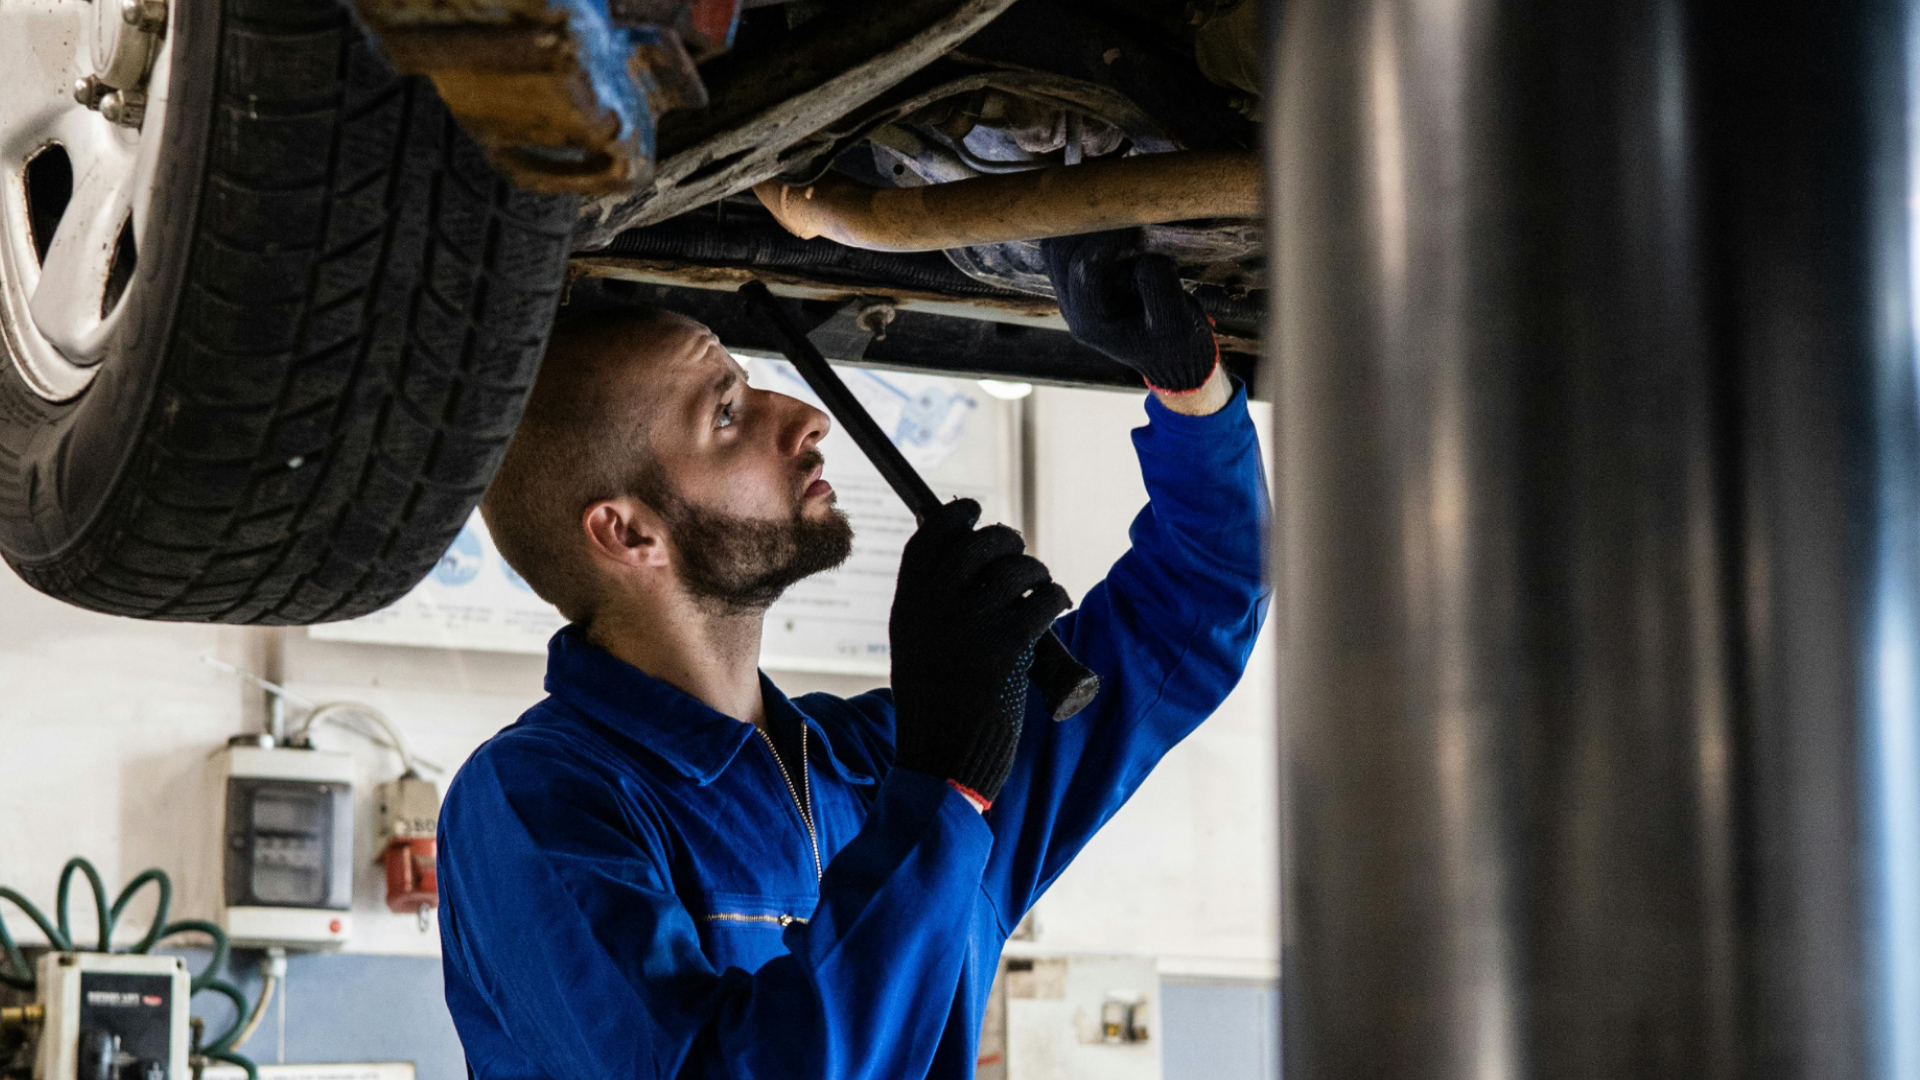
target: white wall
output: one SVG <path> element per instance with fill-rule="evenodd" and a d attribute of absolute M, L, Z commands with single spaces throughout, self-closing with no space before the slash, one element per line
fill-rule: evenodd
<path fill-rule="evenodd" d="M 58 871 L 69 855 L 85 855 L 98 865 L 113 889 L 147 866 L 160 866 L 175 879 L 174 919 L 210 915 L 218 879 L 213 820 L 220 801 L 208 778 L 207 758 L 229 736 L 257 724 L 258 697 L 201 657 L 257 667 L 270 631 L 145 623 L 88 613 L 42 597 L 0 569 L 0 880 L 50 909 Z M 1170 755 L 1139 794 L 1047 895 L 1037 913 L 1038 938 L 1023 950 L 1158 954 L 1168 972 L 1271 977 L 1276 969 L 1274 759 L 1269 650 L 1261 647 L 1247 679 L 1219 715 Z M 541 695 L 542 660 L 531 656 L 318 642 L 296 630 L 283 633 L 285 677 L 294 691 L 318 701 L 347 698 L 373 704 L 400 723 L 418 755 L 452 767 Z M 1125 547 L 1125 526 L 1145 499 L 1126 432 L 1144 419 L 1138 395 L 1042 389 L 1035 393 L 1036 547 L 1077 597 Z M 383 908 L 370 801 L 372 785 L 398 772 L 392 756 L 340 732 L 325 732 L 315 742 L 356 753 L 360 769 L 354 951 L 432 955 L 438 936 Z M 788 692 L 863 690 L 870 680 L 775 673 Z M 0 916 L 23 942 L 38 938 L 24 918 L 0 904 Z M 143 903 L 119 939 L 131 940 L 146 923 Z M 76 927 L 91 925 L 84 896 L 74 903 Z"/>
<path fill-rule="evenodd" d="M 14 886 L 52 915 L 57 874 L 68 857 L 81 854 L 97 864 L 112 891 L 146 867 L 159 866 L 174 879 L 173 919 L 211 916 L 217 895 L 219 866 L 214 835 L 220 804 L 208 759 L 229 736 L 257 726 L 258 696 L 202 657 L 257 668 L 268 631 L 138 622 L 85 612 L 43 597 L 0 570 L 0 884 Z M 312 644 L 297 630 L 286 634 L 288 683 L 316 700 L 347 697 L 370 702 L 400 720 L 424 757 L 452 765 L 539 695 L 539 669 L 532 659 Z M 398 774 L 392 756 L 348 735 L 327 731 L 315 737 L 320 746 L 356 752 L 358 829 L 355 875 L 356 951 L 434 953 L 434 935 L 420 933 L 413 918 L 385 912 L 374 854 L 371 786 Z M 138 903 L 115 940 L 133 941 L 147 924 L 150 899 Z M 41 941 L 24 916 L 1 904 L 0 913 L 20 941 Z M 76 927 L 93 925 L 85 887 L 71 903 Z"/>
<path fill-rule="evenodd" d="M 100 616 L 60 604 L 32 592 L 10 572 L 0 568 L 0 884 L 13 886 L 51 913 L 56 875 L 69 855 L 85 855 L 96 863 L 112 888 L 151 864 L 162 866 L 175 878 L 175 917 L 207 914 L 213 895 L 209 846 L 201 838 L 215 806 L 202 780 L 205 755 L 241 726 L 241 697 L 232 680 L 200 662 L 202 654 L 240 660 L 247 631 L 152 624 Z M 0 913 L 19 940 L 42 940 L 23 917 L 2 903 Z M 145 927 L 150 899 L 128 918 L 130 926 Z M 83 894 L 72 903 L 76 913 L 92 911 Z M 91 914 L 76 918 L 76 926 L 92 926 Z"/>
<path fill-rule="evenodd" d="M 1158 955 L 1163 973 L 1273 979 L 1278 973 L 1277 741 L 1274 720 L 1272 651 L 1263 632 L 1246 676 L 1218 713 L 1164 759 L 1135 796 L 1087 847 L 1036 907 L 1037 950 L 1051 952 L 1128 952 Z M 1034 394 L 1035 547 L 1040 556 L 1076 599 L 1099 580 L 1127 545 L 1126 528 L 1146 501 L 1129 432 L 1145 422 L 1143 394 L 1042 388 Z M 1252 409 L 1265 446 L 1271 429 L 1271 408 L 1257 402 Z"/>

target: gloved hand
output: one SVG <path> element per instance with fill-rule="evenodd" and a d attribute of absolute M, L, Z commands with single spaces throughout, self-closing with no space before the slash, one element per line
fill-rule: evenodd
<path fill-rule="evenodd" d="M 1138 372 L 1152 389 L 1177 393 L 1198 389 L 1209 379 L 1220 355 L 1210 319 L 1180 283 L 1174 263 L 1163 255 L 1141 254 L 1134 230 L 1117 230 L 1041 240 L 1041 249 L 1060 310 L 1074 338 Z"/>
<path fill-rule="evenodd" d="M 925 520 L 905 546 L 890 621 L 893 693 L 896 707 L 896 765 L 952 781 L 989 803 L 996 798 L 1012 767 L 1024 717 L 1034 643 L 1071 602 L 1040 561 L 1026 554 L 1020 534 L 1001 524 L 975 530 L 981 507 L 971 499 L 951 501 Z"/>

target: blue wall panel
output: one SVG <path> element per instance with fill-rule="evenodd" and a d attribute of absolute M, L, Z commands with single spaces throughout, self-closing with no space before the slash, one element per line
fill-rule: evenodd
<path fill-rule="evenodd" d="M 1163 1080 L 1279 1080 L 1279 991 L 1267 985 L 1228 983 L 1185 983 L 1170 980 L 1162 985 Z"/>
<path fill-rule="evenodd" d="M 458 1040 L 444 1003 L 440 964 L 438 959 L 340 954 L 315 954 L 290 957 L 286 984 L 285 1061 L 295 1063 L 338 1061 L 413 1061 L 420 1080 L 464 1080 L 466 1072 Z M 1255 984 L 1185 983 L 1171 980 L 1163 985 L 1162 1023 L 1164 1080 L 1278 1080 L 1278 994 L 1272 987 Z M 279 1002 L 275 1003 L 243 1051 L 262 1064 L 280 1060 Z M 231 961 L 232 976 L 251 997 L 259 993 L 258 952 L 239 951 Z M 217 1032 L 230 1020 L 231 1010 L 213 995 L 201 995 L 195 1008 Z M 204 962 L 204 954 L 191 960 L 196 968 Z"/>

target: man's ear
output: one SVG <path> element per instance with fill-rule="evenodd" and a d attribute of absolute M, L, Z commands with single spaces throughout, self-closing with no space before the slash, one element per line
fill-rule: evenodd
<path fill-rule="evenodd" d="M 593 557 L 598 560 L 608 560 L 622 567 L 664 567 L 669 564 L 665 524 L 656 512 L 644 502 L 630 495 L 594 502 L 584 510 L 581 521 Z"/>

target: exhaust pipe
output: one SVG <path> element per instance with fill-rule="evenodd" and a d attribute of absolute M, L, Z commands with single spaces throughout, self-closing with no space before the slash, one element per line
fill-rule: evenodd
<path fill-rule="evenodd" d="M 1113 159 L 908 188 L 874 188 L 831 172 L 810 185 L 788 185 L 774 179 L 757 185 L 753 192 L 783 226 L 804 240 L 822 236 L 851 247 L 888 252 L 920 252 L 1207 218 L 1258 218 L 1262 215 L 1260 155 L 1252 152 L 1179 152 Z"/>

